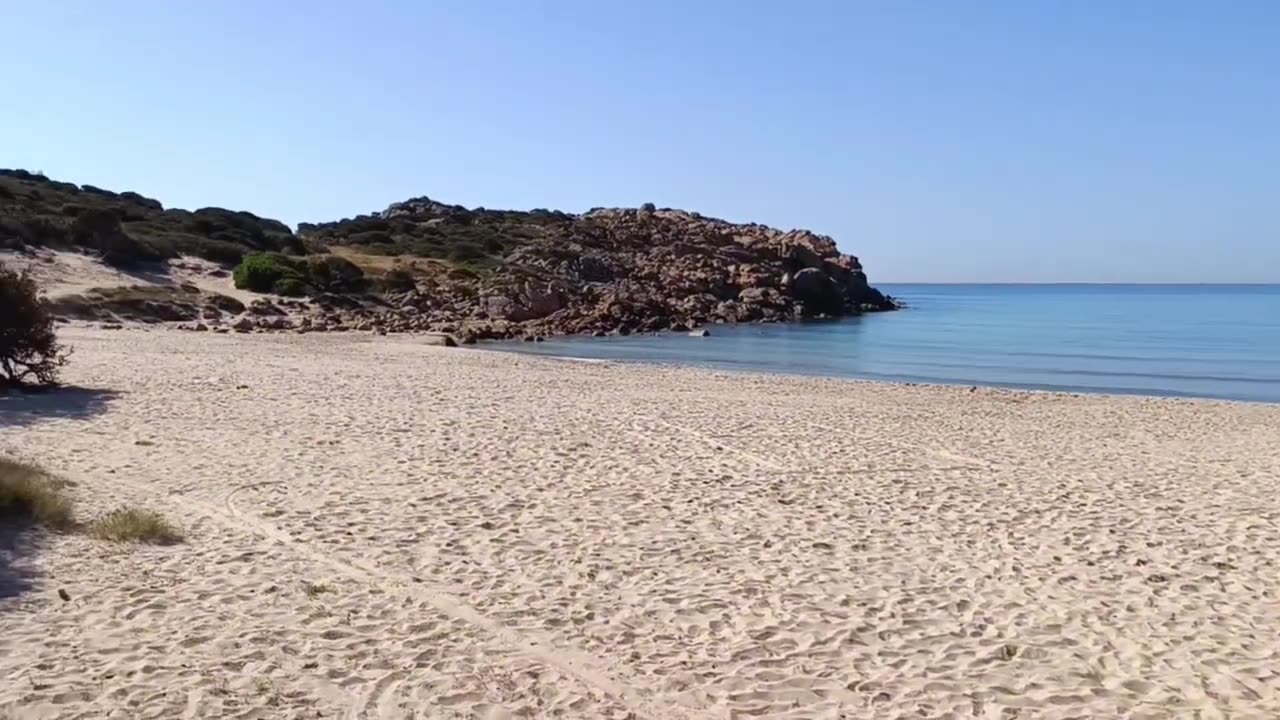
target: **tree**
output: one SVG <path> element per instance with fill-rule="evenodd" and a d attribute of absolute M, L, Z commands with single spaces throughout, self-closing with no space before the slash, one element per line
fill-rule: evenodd
<path fill-rule="evenodd" d="M 66 364 L 69 351 L 57 342 L 54 329 L 54 318 L 45 300 L 40 296 L 36 283 L 27 271 L 18 272 L 0 264 L 0 382 L 13 385 L 21 384 L 33 378 L 37 385 L 57 385 L 59 368 Z"/>

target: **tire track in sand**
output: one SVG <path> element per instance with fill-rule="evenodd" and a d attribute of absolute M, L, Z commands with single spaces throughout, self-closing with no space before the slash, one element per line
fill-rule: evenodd
<path fill-rule="evenodd" d="M 695 429 L 677 424 L 658 416 L 652 416 L 643 419 L 697 440 L 715 449 L 733 454 L 769 471 L 786 474 L 798 472 L 786 463 L 735 446 L 724 438 L 711 436 Z M 899 442 L 891 439 L 888 444 L 905 451 L 925 454 L 955 463 L 966 469 L 990 470 L 1002 467 L 1002 463 L 987 460 L 947 449 Z M 813 429 L 815 433 L 824 433 L 825 429 L 814 423 L 802 420 L 797 422 Z M 912 466 L 901 468 L 878 468 L 877 471 L 897 472 L 906 469 L 919 469 Z"/>
<path fill-rule="evenodd" d="M 153 485 L 123 478 L 113 478 L 113 482 L 133 487 L 137 491 L 160 497 L 176 507 L 198 513 L 231 530 L 253 534 L 286 548 L 305 559 L 352 580 L 377 587 L 385 592 L 416 600 L 423 600 L 445 615 L 480 628 L 513 651 L 552 667 L 603 693 L 628 710 L 633 717 L 660 720 L 671 718 L 698 720 L 717 716 L 668 703 L 654 702 L 600 667 L 608 664 L 581 651 L 556 646 L 540 634 L 517 631 L 485 615 L 450 593 L 412 578 L 388 572 L 360 560 L 339 558 L 335 554 L 320 551 L 270 523 L 237 507 L 234 501 L 238 493 L 272 483 L 255 483 L 232 489 L 224 496 L 221 508 L 212 503 L 166 492 Z M 373 696 L 358 700 L 348 717 L 357 717 L 369 703 L 379 704 L 385 700 L 380 697 L 387 689 L 385 685 L 380 693 L 375 686 Z"/>

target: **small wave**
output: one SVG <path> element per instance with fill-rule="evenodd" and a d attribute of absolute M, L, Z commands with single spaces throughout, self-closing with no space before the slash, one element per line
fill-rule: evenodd
<path fill-rule="evenodd" d="M 1081 368 L 957 363 L 911 360 L 904 359 L 897 362 L 902 365 L 944 369 L 979 370 L 1012 374 L 1028 374 L 1052 376 L 1069 376 L 1073 375 L 1102 378 L 1119 378 L 1221 383 L 1247 383 L 1251 384 L 1270 383 L 1280 384 L 1280 377 L 1274 377 L 1243 375 L 1224 375 L 1181 373 L 1142 372 L 1118 370 L 1106 370 Z"/>
<path fill-rule="evenodd" d="M 540 357 L 551 360 L 591 364 L 608 364 L 611 360 L 600 358 L 595 358 L 552 354 L 539 354 Z"/>

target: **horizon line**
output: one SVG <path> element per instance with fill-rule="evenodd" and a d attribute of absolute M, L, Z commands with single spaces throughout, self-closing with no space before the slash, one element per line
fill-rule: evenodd
<path fill-rule="evenodd" d="M 902 280 L 878 281 L 871 283 L 872 287 L 890 285 L 935 285 L 939 286 L 952 285 L 1031 286 L 1116 286 L 1120 285 L 1162 287 L 1193 287 L 1216 286 L 1241 287 L 1280 287 L 1280 281 L 1256 282 L 1172 282 L 1150 281 L 906 281 Z"/>

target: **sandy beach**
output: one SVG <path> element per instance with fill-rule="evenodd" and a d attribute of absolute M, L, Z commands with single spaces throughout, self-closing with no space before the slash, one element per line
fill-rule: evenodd
<path fill-rule="evenodd" d="M 61 394 L 0 397 L 0 451 L 39 463 L 70 481 L 79 512 L 89 516 L 128 503 L 159 510 L 181 525 L 188 540 L 173 546 L 121 546 L 76 535 L 5 541 L 0 559 L 0 717 L 31 718 L 911 718 L 1278 717 L 1280 698 L 1280 406 L 1127 397 L 1081 396 L 727 374 L 695 369 L 564 362 L 495 352 L 427 347 L 409 337 L 364 335 L 236 335 L 65 329 L 74 353 Z"/>

